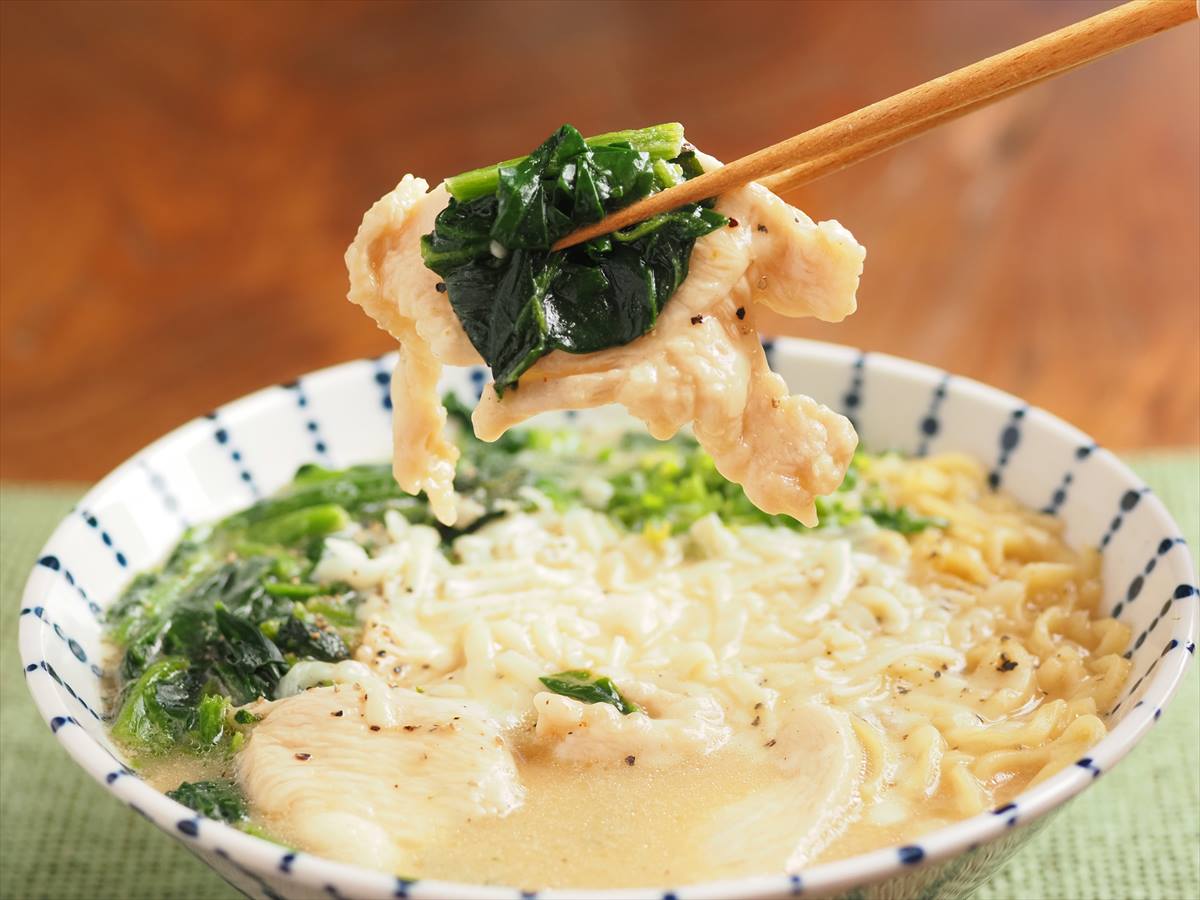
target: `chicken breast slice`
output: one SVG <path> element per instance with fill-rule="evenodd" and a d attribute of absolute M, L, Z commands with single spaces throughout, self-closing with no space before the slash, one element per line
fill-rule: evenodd
<path fill-rule="evenodd" d="M 419 238 L 432 230 L 434 219 L 450 198 L 441 185 L 430 193 L 426 181 L 407 174 L 398 186 L 369 209 L 345 258 L 350 277 L 349 299 L 364 309 L 381 327 L 399 341 L 399 352 L 391 383 L 394 440 L 393 471 L 398 484 L 409 493 L 425 492 L 436 517 L 448 526 L 455 523 L 458 511 L 452 483 L 459 450 L 445 435 L 445 412 L 437 389 L 443 363 L 468 365 L 482 362 L 464 333 L 447 300 L 434 289 L 439 278 L 421 263 Z"/>
<path fill-rule="evenodd" d="M 512 756 L 496 725 L 476 704 L 430 697 L 364 680 L 363 684 L 313 688 L 278 701 L 258 704 L 254 711 L 263 716 L 237 759 L 237 777 L 254 809 L 286 839 L 328 858 L 398 873 L 409 872 L 418 852 L 443 832 L 471 818 L 509 813 L 522 802 L 523 792 Z"/>
<path fill-rule="evenodd" d="M 549 692 L 539 692 L 532 698 L 535 715 L 534 739 L 558 760 L 598 764 L 622 765 L 627 757 L 633 756 L 643 765 L 663 767 L 686 763 L 689 759 L 714 752 L 730 740 L 733 731 L 725 722 L 723 709 L 716 700 L 707 696 L 687 696 L 667 691 L 645 682 L 627 682 L 618 685 L 623 694 L 639 706 L 641 710 L 626 715 L 609 703 L 588 703 Z"/>
<path fill-rule="evenodd" d="M 653 435 L 665 440 L 688 423 L 725 478 L 741 484 L 754 504 L 767 513 L 786 513 L 809 525 L 816 524 L 814 498 L 837 489 L 858 441 L 849 421 L 806 396 L 789 394 L 783 379 L 771 372 L 755 328 L 755 307 L 761 304 L 790 317 L 812 316 L 835 323 L 853 312 L 865 251 L 837 221 L 816 223 L 757 184 L 723 194 L 716 207 L 731 218 L 731 226 L 696 241 L 687 278 L 666 305 L 654 330 L 627 345 L 580 356 L 557 351 L 540 359 L 502 399 L 488 386 L 472 418 L 477 436 L 493 441 L 509 428 L 541 412 L 619 403 L 644 422 Z M 431 384 L 439 361 L 460 366 L 479 362 L 445 296 L 435 290 L 438 278 L 421 263 L 419 240 L 448 201 L 443 186 L 425 193 L 425 182 L 409 176 L 369 212 L 347 257 L 351 278 L 350 296 L 401 342 L 401 356 L 393 386 L 396 426 L 395 470 L 401 487 L 424 486 L 440 520 L 453 522 L 451 506 L 454 450 L 441 434 L 444 417 Z M 702 157 L 707 168 L 720 164 Z"/>
<path fill-rule="evenodd" d="M 698 824 L 695 842 L 702 848 L 704 860 L 718 870 L 776 872 L 781 866 L 793 873 L 808 864 L 844 830 L 860 801 L 863 754 L 846 714 L 812 702 L 789 711 L 772 740 L 756 745 L 752 753 L 766 755 L 783 776 L 783 782 L 770 784 L 733 803 L 719 806 L 708 821 Z"/>

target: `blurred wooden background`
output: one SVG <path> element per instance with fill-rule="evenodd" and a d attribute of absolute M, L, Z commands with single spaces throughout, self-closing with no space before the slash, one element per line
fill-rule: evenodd
<path fill-rule="evenodd" d="M 342 254 L 364 210 L 409 170 L 435 179 L 529 149 L 564 120 L 589 133 L 679 119 L 702 147 L 728 159 L 1106 7 L 1107 3 L 968 0 L 758 3 L 26 3 L 0 3 L 0 297 L 2 345 L 0 476 L 17 479 L 94 479 L 160 433 L 250 389 L 330 363 L 389 350 L 389 340 L 346 302 Z M 870 248 L 857 316 L 840 327 L 792 323 L 795 333 L 905 355 L 988 381 L 1059 413 L 1114 448 L 1200 443 L 1200 30 L 1194 24 L 1146 43 L 819 183 L 792 199 L 816 218 L 838 218 Z"/>

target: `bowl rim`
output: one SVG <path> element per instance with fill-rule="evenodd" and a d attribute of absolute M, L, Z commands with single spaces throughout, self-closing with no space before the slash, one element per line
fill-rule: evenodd
<path fill-rule="evenodd" d="M 981 848 L 1016 827 L 1030 824 L 1071 799 L 1122 759 L 1147 733 L 1178 690 L 1194 655 L 1200 616 L 1196 603 L 1185 605 L 1177 636 L 1168 642 L 1138 704 L 1092 748 L 1088 756 L 1017 796 L 1012 802 L 921 835 L 913 844 L 891 846 L 808 867 L 797 874 L 775 874 L 690 883 L 678 887 L 522 890 L 518 888 L 428 879 L 412 880 L 286 848 L 199 815 L 133 776 L 130 768 L 78 725 L 66 700 L 72 694 L 44 663 L 46 631 L 25 614 L 40 606 L 36 565 L 22 593 L 19 653 L 27 685 L 40 715 L 74 762 L 133 810 L 198 851 L 212 853 L 269 894 L 269 886 L 259 873 L 289 876 L 300 886 L 363 892 L 378 896 L 469 898 L 609 898 L 619 900 L 648 897 L 699 900 L 722 897 L 765 898 L 852 888 L 873 883 L 917 867 Z M 870 359 L 873 373 L 935 384 L 949 374 L 938 368 L 896 356 L 824 342 L 785 337 L 765 342 L 769 354 L 782 352 L 842 362 Z M 146 456 L 177 441 L 185 441 L 207 421 L 200 416 L 177 427 L 125 460 L 92 487 L 76 505 L 77 510 L 116 489 L 120 480 Z M 1091 438 L 1072 425 L 1005 392 L 969 378 L 954 375 L 954 389 L 971 393 L 975 400 L 1038 412 L 1043 424 L 1065 432 L 1078 441 L 1095 445 Z M 1124 480 L 1143 489 L 1156 517 L 1180 530 L 1159 498 L 1117 456 L 1103 450 Z M 244 413 L 271 399 L 275 386 L 267 386 L 218 407 L 216 415 Z M 393 354 L 377 358 L 351 360 L 310 372 L 301 378 L 335 378 L 366 362 L 378 365 Z M 1171 567 L 1182 572 L 1193 597 L 1198 596 L 1190 548 L 1183 544 Z M 62 541 L 69 514 L 49 536 L 38 558 Z"/>

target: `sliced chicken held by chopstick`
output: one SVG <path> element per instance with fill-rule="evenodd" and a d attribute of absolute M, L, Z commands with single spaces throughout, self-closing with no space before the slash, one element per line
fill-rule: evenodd
<path fill-rule="evenodd" d="M 444 433 L 445 415 L 436 389 L 441 365 L 489 364 L 494 377 L 472 417 L 477 436 L 490 442 L 514 425 L 544 411 L 622 404 L 662 440 L 689 424 L 723 476 L 740 484 L 757 507 L 815 525 L 814 499 L 838 487 L 858 441 L 849 421 L 804 395 L 790 395 L 782 379 L 770 370 L 754 324 L 760 306 L 790 317 L 812 316 L 835 323 L 854 311 L 865 251 L 837 221 L 815 222 L 756 183 L 564 251 L 550 253 L 549 246 L 578 225 L 720 163 L 682 147 L 682 127 L 672 125 L 588 139 L 566 125 L 527 158 L 455 177 L 432 189 L 411 175 L 371 208 L 347 254 L 352 299 L 401 343 L 393 387 L 396 479 L 406 491 L 425 491 L 439 520 L 451 525 L 458 515 L 453 480 L 457 449 Z"/>

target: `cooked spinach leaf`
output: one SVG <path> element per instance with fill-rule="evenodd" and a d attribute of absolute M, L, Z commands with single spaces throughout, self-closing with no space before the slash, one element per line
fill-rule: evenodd
<path fill-rule="evenodd" d="M 285 653 L 291 653 L 300 658 L 309 658 L 327 662 L 334 662 L 349 658 L 349 651 L 343 639 L 334 630 L 307 623 L 294 615 L 288 617 L 280 627 L 273 640 L 276 646 Z"/>
<path fill-rule="evenodd" d="M 247 533 L 248 538 L 269 543 L 281 539 L 284 544 L 303 537 L 321 537 L 337 529 L 331 528 L 338 514 L 327 507 L 339 507 L 354 518 L 361 518 L 368 508 L 393 503 L 402 508 L 423 508 L 425 504 L 417 498 L 404 493 L 395 482 L 389 465 L 356 465 L 343 470 L 332 470 L 313 464 L 301 466 L 290 484 L 277 494 L 259 501 L 250 507 L 223 520 L 217 527 L 219 533 Z M 297 511 L 310 511 L 308 519 L 289 520 L 282 518 Z M 310 512 L 315 508 L 322 509 L 315 517 Z M 255 537 L 254 528 L 262 529 Z"/>
<path fill-rule="evenodd" d="M 240 705 L 261 697 L 271 697 L 276 685 L 289 668 L 279 648 L 265 636 L 258 626 L 248 619 L 234 614 L 217 604 L 215 610 L 216 625 L 222 639 L 217 648 L 218 657 L 213 664 L 213 669 L 236 704 Z"/>
<path fill-rule="evenodd" d="M 249 817 L 246 800 L 235 783 L 221 779 L 198 782 L 184 782 L 177 789 L 167 792 L 167 796 L 208 818 L 236 825 Z"/>
<path fill-rule="evenodd" d="M 612 132 L 587 138 L 586 143 L 593 148 L 615 145 L 628 145 L 638 151 L 645 152 L 654 160 L 666 160 L 678 156 L 681 150 L 684 133 L 683 125 L 677 123 L 667 123 L 647 128 Z M 463 202 L 497 193 L 500 168 L 512 167 L 522 162 L 527 157 L 520 157 L 457 175 L 446 180 L 447 189 L 456 200 Z"/>
<path fill-rule="evenodd" d="M 246 547 L 246 556 L 222 564 L 189 595 L 182 599 L 181 607 L 206 615 L 220 606 L 237 616 L 259 621 L 286 614 L 292 607 L 291 600 L 272 596 L 266 589 L 267 579 L 279 575 L 280 560 L 264 548 Z"/>
<path fill-rule="evenodd" d="M 542 356 L 556 349 L 572 353 L 589 353 L 630 342 L 651 329 L 663 307 L 686 276 L 694 242 L 729 221 L 704 204 L 690 204 L 630 228 L 563 251 L 550 252 L 551 245 L 579 226 L 600 220 L 606 214 L 699 172 L 694 153 L 681 151 L 683 129 L 660 125 L 646 144 L 614 135 L 586 141 L 571 125 L 564 125 L 528 156 L 449 180 L 454 197 L 436 219 L 433 232 L 421 238 L 424 264 L 443 278 L 449 301 L 474 347 L 491 367 L 497 394 L 517 384 L 520 375 Z"/>
<path fill-rule="evenodd" d="M 345 509 L 334 503 L 326 503 L 307 507 L 262 520 L 247 528 L 246 537 L 250 540 L 264 543 L 289 545 L 305 540 L 320 539 L 329 534 L 344 530 L 351 520 Z"/>
<path fill-rule="evenodd" d="M 219 694 L 207 694 L 202 699 L 198 708 L 196 733 L 198 741 L 203 745 L 208 746 L 216 745 L 225 734 L 226 726 L 226 717 L 231 705 L 228 698 Z"/>
<path fill-rule="evenodd" d="M 125 649 L 119 671 L 122 682 L 136 680 L 151 662 L 163 654 L 161 643 L 169 614 L 181 600 L 216 564 L 215 549 L 189 535 L 177 547 L 160 572 L 140 574 L 106 613 L 112 640 Z"/>
<path fill-rule="evenodd" d="M 347 585 L 333 585 L 328 587 L 323 595 L 314 597 L 303 604 L 306 619 L 312 617 L 319 621 L 323 619 L 325 623 L 339 629 L 352 630 L 358 627 L 357 608 L 364 598 Z"/>
<path fill-rule="evenodd" d="M 313 537 L 308 528 L 294 527 L 306 510 L 293 510 L 281 517 L 293 524 L 257 536 L 296 541 L 296 547 L 250 541 L 247 527 L 222 524 L 207 532 L 199 532 L 183 542 L 160 572 L 139 576 L 107 615 L 112 638 L 124 651 L 118 671 L 120 704 L 113 732 L 135 754 L 157 754 L 176 747 L 200 752 L 225 745 L 232 736 L 225 717 L 231 700 L 238 705 L 271 694 L 289 665 L 281 651 L 263 632 L 269 623 L 286 621 L 295 616 L 314 620 L 317 614 L 298 602 L 324 590 L 302 580 L 313 566 L 306 555 Z M 346 646 L 340 635 L 325 636 L 321 645 L 328 650 Z M 338 597 L 320 597 L 332 613 L 343 609 Z M 291 651 L 300 656 L 311 647 Z M 327 512 L 318 506 L 317 520 Z M 263 524 L 280 521 L 264 517 Z"/>
<path fill-rule="evenodd" d="M 640 707 L 624 698 L 610 678 L 606 676 L 594 676 L 586 670 L 569 670 L 550 676 L 543 676 L 538 679 L 551 692 L 573 698 L 589 704 L 598 703 L 608 703 L 614 706 L 624 715 L 640 711 Z"/>
<path fill-rule="evenodd" d="M 122 742 L 154 752 L 166 751 L 185 738 L 194 725 L 204 683 L 191 671 L 187 660 L 169 657 L 157 661 L 146 669 L 134 682 L 126 687 L 123 702 L 112 728 L 113 734 Z"/>

